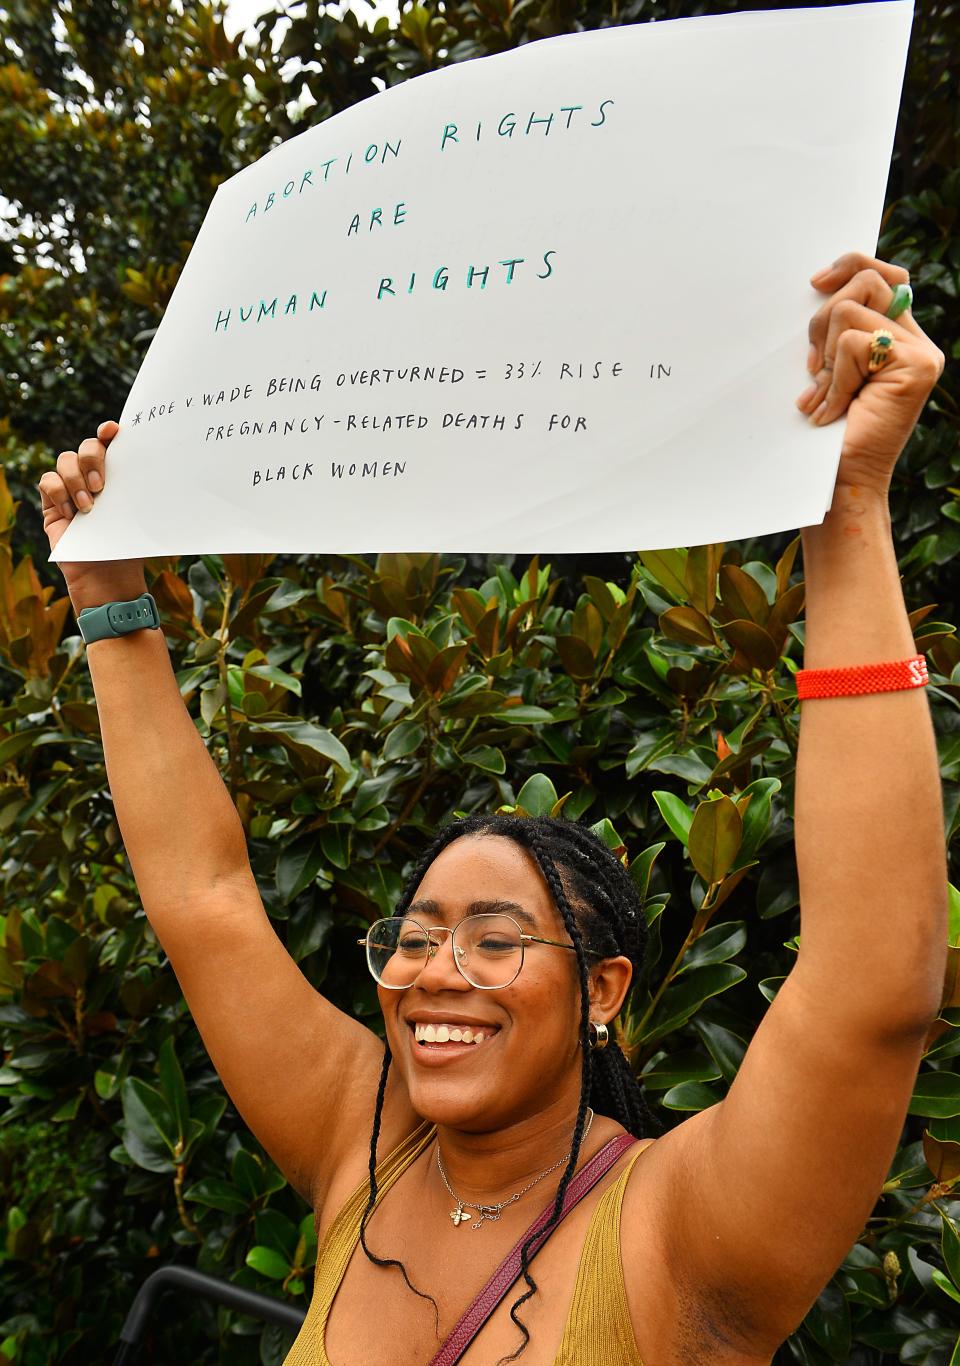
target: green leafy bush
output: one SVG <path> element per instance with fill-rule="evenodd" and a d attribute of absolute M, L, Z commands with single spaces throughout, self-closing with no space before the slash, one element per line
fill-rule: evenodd
<path fill-rule="evenodd" d="M 272 11 L 252 51 L 228 41 L 210 9 L 192 4 L 180 19 L 163 4 L 58 7 L 74 65 L 64 64 L 49 31 L 50 5 L 24 3 L 0 15 L 0 173 L 20 236 L 0 242 L 0 440 L 7 475 L 0 485 L 0 1162 L 4 1185 L 0 1365 L 107 1360 L 136 1289 L 155 1266 L 175 1259 L 307 1305 L 316 1250 L 309 1214 L 229 1106 L 138 900 L 109 797 L 89 676 L 57 568 L 47 564 L 34 484 L 58 454 L 118 410 L 145 336 L 162 312 L 215 184 L 278 140 L 408 74 L 570 29 L 736 7 L 692 4 L 408 6 L 398 27 L 334 19 L 309 0 L 274 53 Z M 622 1041 L 667 1127 L 723 1097 L 762 1014 L 794 961 L 799 920 L 792 819 L 798 717 L 792 677 L 801 659 L 803 590 L 795 540 L 784 536 L 733 545 L 590 558 L 207 556 L 148 564 L 183 696 L 239 810 L 261 896 L 281 938 L 310 981 L 342 1008 L 378 1028 L 375 996 L 354 943 L 359 927 L 391 910 L 406 870 L 435 826 L 454 812 L 503 807 L 584 818 L 629 862 L 651 931 L 650 959 L 622 1020 Z M 900 1145 L 872 1219 L 799 1331 L 778 1353 L 778 1362 L 960 1362 L 955 1318 L 960 1292 L 960 896 L 953 893 L 949 974 Z M 958 355 L 958 108 L 949 55 L 960 35 L 957 5 L 931 3 L 918 17 L 881 252 L 913 270 L 919 322 Z M 928 655 L 950 849 L 960 822 L 960 645 L 956 633 L 955 557 L 960 540 L 956 381 L 948 369 L 898 470 L 891 505 L 917 647 Z M 152 1324 L 154 1359 L 242 1365 L 282 1361 L 288 1338 L 247 1319 L 191 1301 Z M 58 236 L 50 224 L 64 198 L 76 207 Z M 28 213 L 51 237 L 41 262 Z"/>

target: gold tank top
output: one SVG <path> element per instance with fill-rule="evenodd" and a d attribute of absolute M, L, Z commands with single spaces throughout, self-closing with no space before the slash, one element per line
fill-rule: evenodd
<path fill-rule="evenodd" d="M 644 1366 L 633 1333 L 620 1256 L 620 1220 L 623 1196 L 632 1166 L 647 1144 L 639 1143 L 621 1175 L 603 1193 L 592 1215 L 579 1262 L 574 1290 L 555 1366 Z M 306 1318 L 283 1366 L 331 1366 L 325 1350 L 325 1330 L 332 1304 L 359 1239 L 360 1223 L 370 1190 L 366 1180 L 352 1193 L 330 1226 L 318 1251 L 314 1292 Z M 424 1122 L 377 1165 L 378 1202 L 433 1140 L 436 1126 Z M 339 1366 L 357 1366 L 356 1362 L 343 1362 Z"/>

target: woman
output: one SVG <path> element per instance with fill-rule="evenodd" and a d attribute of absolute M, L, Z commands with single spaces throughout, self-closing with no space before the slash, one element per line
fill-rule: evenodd
<path fill-rule="evenodd" d="M 920 666 L 904 663 L 848 696 L 835 675 L 803 709 L 795 812 L 803 923 L 798 960 L 758 1029 L 726 1099 L 659 1137 L 631 1144 L 610 1141 L 648 1131 L 648 1115 L 620 1051 L 606 1040 L 641 958 L 643 921 L 623 868 L 575 824 L 499 819 L 447 829 L 417 867 L 394 919 L 372 926 L 365 943 L 385 1017 L 387 1045 L 317 995 L 282 948 L 259 901 L 239 819 L 181 699 L 161 631 L 139 630 L 88 644 L 113 802 L 145 909 L 172 963 L 215 1066 L 244 1119 L 315 1213 L 321 1242 L 315 1297 L 288 1366 L 418 1366 L 428 1363 L 514 1243 L 524 1240 L 521 1274 L 459 1359 L 484 1366 L 520 1355 L 531 1366 L 765 1362 L 800 1321 L 863 1228 L 897 1144 L 926 1032 L 940 1005 L 946 922 L 946 877 L 936 750 Z M 849 415 L 833 503 L 823 524 L 802 530 L 807 596 L 805 669 L 817 671 L 908 660 L 915 655 L 892 542 L 886 495 L 895 463 L 945 362 L 906 309 L 905 270 L 851 254 L 811 279 L 826 298 L 810 326 L 812 384 L 796 403 L 818 425 Z M 39 480 L 45 528 L 53 547 L 77 508 L 86 514 L 105 480 L 106 449 L 118 426 L 107 422 Z M 61 564 L 75 611 L 136 597 L 146 589 L 142 561 Z M 617 1159 L 560 1222 L 556 1215 L 574 1180 L 600 1151 Z M 529 1223 L 542 1211 L 552 1232 L 533 1262 Z"/>

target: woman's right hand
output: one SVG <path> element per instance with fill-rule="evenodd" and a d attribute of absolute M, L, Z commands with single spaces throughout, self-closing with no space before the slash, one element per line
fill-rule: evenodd
<path fill-rule="evenodd" d="M 106 477 L 106 448 L 120 430 L 115 420 L 99 424 L 96 438 L 88 438 L 81 442 L 77 451 L 64 451 L 59 455 L 55 471 L 47 471 L 39 481 L 44 528 L 52 551 L 77 511 L 88 516 L 97 495 L 104 488 Z M 59 563 L 75 612 L 114 600 L 129 600 L 137 597 L 146 590 L 143 559 L 117 559 L 101 561 Z"/>

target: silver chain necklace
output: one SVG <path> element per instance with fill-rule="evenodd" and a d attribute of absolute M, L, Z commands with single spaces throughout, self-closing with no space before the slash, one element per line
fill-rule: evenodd
<path fill-rule="evenodd" d="M 444 1184 L 449 1194 L 456 1202 L 456 1208 L 450 1211 L 450 1218 L 456 1227 L 470 1219 L 467 1209 L 476 1209 L 479 1218 L 470 1226 L 474 1229 L 480 1229 L 485 1221 L 494 1221 L 500 1218 L 503 1209 L 515 1202 L 541 1180 L 570 1158 L 570 1150 L 555 1163 L 543 1171 L 520 1190 L 498 1204 L 486 1205 L 463 1201 L 454 1191 L 450 1185 L 443 1167 L 438 1140 L 437 1151 L 437 1163 Z M 591 1128 L 594 1112 L 589 1107 L 581 1145 L 585 1142 Z"/>

